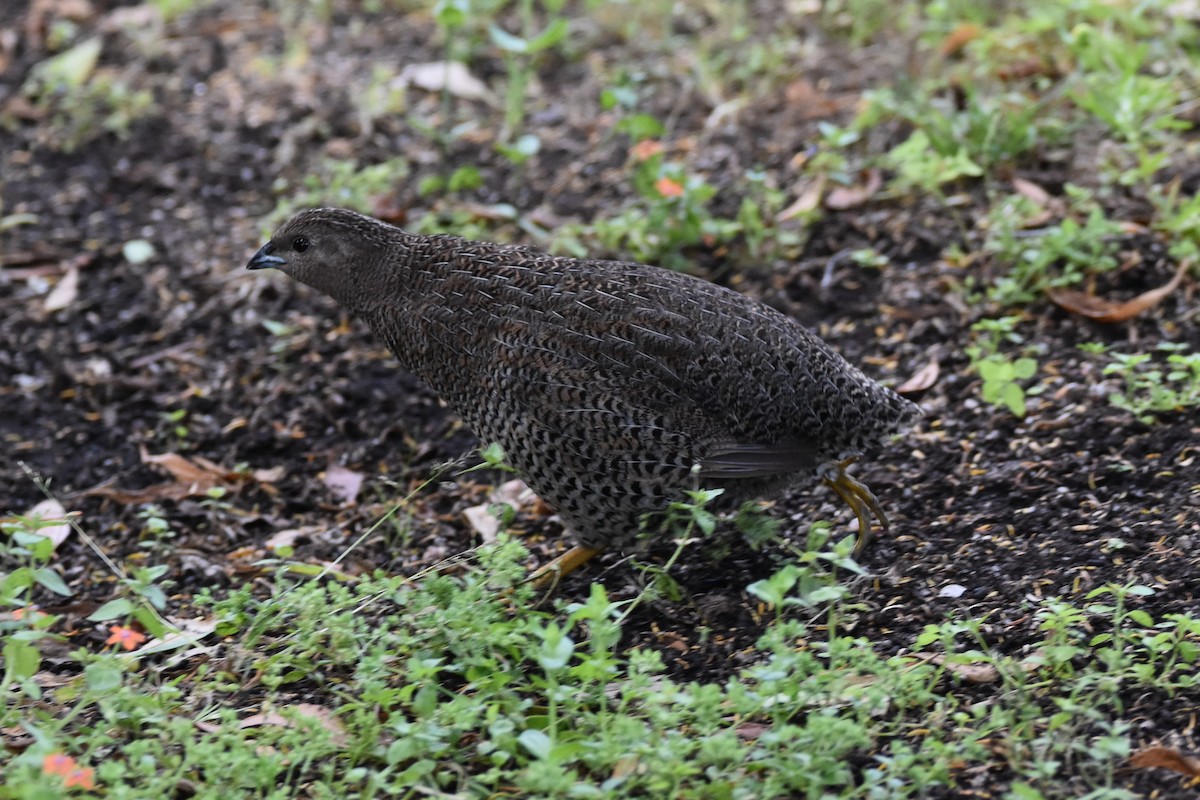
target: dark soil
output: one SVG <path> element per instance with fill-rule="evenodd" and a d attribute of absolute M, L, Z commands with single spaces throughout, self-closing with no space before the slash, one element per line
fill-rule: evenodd
<path fill-rule="evenodd" d="M 412 122 L 443 126 L 440 96 L 409 87 L 406 110 L 363 123 L 355 108 L 373 69 L 441 59 L 440 37 L 427 13 L 368 15 L 336 2 L 330 26 L 224 0 L 168 24 L 122 18 L 137 7 L 117 2 L 35 3 L 7 0 L 0 24 L 0 215 L 31 214 L 36 222 L 0 233 L 0 438 L 0 511 L 22 512 L 43 498 L 18 461 L 42 477 L 112 558 L 169 564 L 176 609 L 203 587 L 219 592 L 255 579 L 267 538 L 284 529 L 303 529 L 295 559 L 332 560 L 395 499 L 416 488 L 449 460 L 477 461 L 473 437 L 356 322 L 344 319 L 330 301 L 281 277 L 243 271 L 281 195 L 295 198 L 327 158 L 357 158 L 362 166 L 404 155 L 410 174 L 374 198 L 375 212 L 400 223 L 455 203 L 420 198 L 420 180 L 475 165 L 483 187 L 458 198 L 481 208 L 501 201 L 546 221 L 590 220 L 630 203 L 628 141 L 596 101 L 614 73 L 643 72 L 644 110 L 668 121 L 667 152 L 722 189 L 713 210 L 732 217 L 745 193 L 744 171 L 761 167 L 783 188 L 798 179 L 792 157 L 813 145 L 819 121 L 848 122 L 860 92 L 903 71 L 906 48 L 849 49 L 824 39 L 808 17 L 785 23 L 813 49 L 782 79 L 747 88 L 748 104 L 706 127 L 714 103 L 696 82 L 688 54 L 650 40 L 639 45 L 590 22 L 575 34 L 579 53 L 547 57 L 530 92 L 528 128 L 543 149 L 521 168 L 494 154 L 501 113 L 481 102 L 454 101 L 454 123 L 477 123 L 443 151 Z M 1020 332 L 1037 347 L 1041 392 L 1023 419 L 984 402 L 964 351 L 972 322 L 989 313 L 963 288 L 1004 269 L 983 259 L 952 266 L 939 256 L 952 241 L 972 253 L 985 198 L 964 186 L 959 206 L 893 197 L 826 214 L 810 229 L 800 257 L 752 265 L 712 247 L 692 253 L 697 270 L 794 315 L 878 379 L 897 385 L 934 360 L 941 377 L 917 399 L 927 414 L 919 428 L 858 465 L 857 474 L 875 489 L 893 524 L 860 558 L 870 577 L 854 581 L 850 630 L 888 652 L 910 648 L 923 626 L 957 616 L 984 618 L 988 646 L 1021 655 L 1039 641 L 1038 600 L 1056 596 L 1078 605 L 1104 584 L 1141 584 L 1156 592 L 1131 601 L 1157 619 L 1200 608 L 1200 420 L 1178 413 L 1146 425 L 1107 403 L 1103 361 L 1076 346 L 1101 341 L 1126 352 L 1148 352 L 1159 341 L 1200 345 L 1194 280 L 1188 279 L 1156 308 L 1127 323 L 1100 326 L 1042 301 L 1024 308 Z M 626 644 L 661 648 L 678 678 L 720 680 L 748 662 L 765 619 L 746 585 L 770 575 L 785 555 L 776 548 L 757 552 L 734 536 L 717 562 L 698 544 L 672 570 L 685 598 L 646 604 L 627 625 Z M 68 152 L 48 110 L 19 92 L 32 67 L 47 57 L 51 24 L 66 17 L 104 37 L 99 69 L 154 96 L 154 107 L 120 135 L 102 132 Z M 410 574 L 480 543 L 461 511 L 485 501 L 497 475 L 475 472 L 436 481 L 413 495 L 409 539 L 373 535 L 341 567 Z M 269 479 L 235 481 L 221 503 L 171 495 L 174 480 L 142 454 L 202 457 L 225 469 L 281 470 Z M 1200 699 L 1129 698 L 1140 741 L 1200 750 L 1194 726 Z M 1131 234 L 1122 245 L 1123 268 L 1101 288 L 1125 297 L 1165 283 L 1174 271 L 1154 236 Z M 68 610 L 79 620 L 114 594 L 84 543 L 73 537 L 58 551 L 57 564 L 76 593 Z M 774 503 L 787 535 L 802 537 L 814 520 L 831 519 L 846 533 L 851 516 L 830 493 L 814 487 Z M 580 600 L 597 579 L 618 599 L 637 594 L 641 574 L 615 552 L 564 581 L 559 597 Z M 1049 188 L 1095 181 L 1070 153 L 1049 153 L 1021 174 Z M 514 522 L 540 563 L 562 548 L 557 520 L 532 508 Z M 366 476 L 356 504 L 343 501 L 324 479 L 333 464 Z M 168 548 L 155 550 L 141 513 L 153 500 L 175 534 Z M 46 311 L 47 291 L 77 268 L 79 294 L 62 310 Z M 149 239 L 158 255 L 136 267 L 121 255 L 124 242 Z M 868 246 L 890 258 L 883 270 L 857 266 L 843 254 Z M 477 76 L 502 86 L 503 64 L 483 57 L 470 65 Z M 798 85 L 826 101 L 798 106 L 790 98 Z M 1155 776 L 1129 775 L 1129 789 L 1150 792 Z M 779 16 L 766 2 L 754 5 L 764 22 Z M 532 241 L 514 226 L 496 236 Z M 263 326 L 267 320 L 291 326 L 278 336 Z"/>

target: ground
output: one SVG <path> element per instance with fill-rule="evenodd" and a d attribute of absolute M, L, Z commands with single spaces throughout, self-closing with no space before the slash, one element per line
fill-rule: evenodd
<path fill-rule="evenodd" d="M 624 35 L 625 20 L 588 20 L 572 39 L 582 51 L 550 52 L 537 63 L 523 125 L 540 140 L 540 151 L 518 165 L 498 154 L 503 102 L 457 98 L 372 77 L 444 57 L 435 19 L 421 9 L 371 15 L 334 2 L 328 20 L 278 4 L 202 3 L 168 24 L 146 6 L 80 1 L 8 3 L 0 37 L 0 218 L 29 220 L 0 229 L 0 440 L 0 511 L 19 514 L 43 499 L 37 475 L 113 560 L 167 564 L 172 610 L 185 615 L 191 594 L 253 582 L 270 536 L 298 530 L 293 559 L 318 564 L 333 560 L 396 499 L 407 495 L 408 527 L 369 536 L 339 569 L 412 574 L 481 543 L 463 514 L 506 478 L 496 471 L 439 471 L 448 461 L 479 462 L 473 436 L 355 320 L 345 318 L 328 299 L 276 275 L 246 272 L 243 265 L 284 213 L 337 180 L 334 161 L 363 166 L 404 159 L 369 195 L 369 210 L 402 226 L 428 215 L 490 227 L 487 235 L 547 247 L 539 232 L 599 217 L 630 203 L 631 139 L 615 129 L 620 115 L 597 100 L 615 76 L 638 75 L 642 111 L 666 122 L 665 152 L 716 188 L 711 213 L 732 219 L 746 193 L 746 170 L 762 170 L 791 203 L 803 187 L 802 166 L 824 123 L 848 124 L 865 92 L 912 68 L 909 48 L 854 44 L 822 36 L 816 15 L 796 16 L 788 67 L 770 79 L 745 76 L 734 108 L 719 107 L 698 53 Z M 1050 596 L 1078 603 L 1107 583 L 1154 588 L 1129 602 L 1158 619 L 1200 608 L 1200 425 L 1193 409 L 1142 419 L 1106 401 L 1121 386 L 1081 344 L 1101 342 L 1121 352 L 1147 352 L 1164 341 L 1200 349 L 1194 268 L 1161 303 L 1127 320 L 1103 324 L 1039 298 L 1008 309 L 1040 371 L 1024 417 L 984 400 L 969 352 L 972 325 L 989 314 L 979 290 L 1005 268 L 987 257 L 947 257 L 980 252 L 989 191 L 967 179 L 938 196 L 887 192 L 804 218 L 798 244 L 755 261 L 736 247 L 704 240 L 680 250 L 691 271 L 754 296 L 810 326 L 873 377 L 897 387 L 935 363 L 936 378 L 908 394 L 926 414 L 915 430 L 865 457 L 855 470 L 874 489 L 892 522 L 858 558 L 865 575 L 844 577 L 856 608 L 849 629 L 891 653 L 906 650 L 925 627 L 956 615 L 985 620 L 980 634 L 990 649 L 1019 656 L 1040 640 L 1038 602 Z M 754 659 L 765 611 L 745 586 L 770 576 L 788 556 L 778 545 L 757 550 L 732 535 L 717 548 L 694 544 L 670 571 L 683 593 L 644 604 L 624 626 L 622 647 L 658 647 L 675 678 L 719 681 Z M 98 69 L 116 81 L 152 93 L 152 106 L 125 121 L 34 100 L 20 90 L 65 25 L 95 32 L 103 43 Z M 1167 283 L 1176 270 L 1160 236 L 1139 225 L 1150 213 L 1136 196 L 1117 191 L 1105 202 L 1110 216 L 1129 223 L 1117 246 L 1120 268 L 1093 279 L 1096 293 L 1125 299 Z M 87 628 L 84 618 L 112 596 L 113 586 L 78 535 L 61 545 L 54 562 L 76 594 L 65 603 L 39 596 L 40 605 Z M 1140 741 L 1197 751 L 1197 697 L 1127 697 Z M 1005 168 L 1057 197 L 1066 185 L 1096 186 L 1096 144 L 1083 138 Z M 768 511 L 796 541 L 819 519 L 848 535 L 853 517 L 815 484 L 777 500 Z M 636 596 L 644 577 L 627 554 L 611 553 L 563 582 L 558 597 L 581 600 L 597 580 L 617 599 Z M 511 523 L 540 564 L 564 547 L 553 511 L 530 504 Z M 219 498 L 185 492 L 179 473 L 147 459 L 168 453 L 210 461 L 228 493 Z M 477 185 L 452 195 L 422 192 L 423 180 L 450 175 L 461 166 L 478 170 Z M 476 78 L 499 85 L 507 65 L 487 54 L 470 63 Z M 772 4 L 751 3 L 751 39 L 768 35 Z M 1196 175 L 1175 164 L 1154 180 L 1193 189 Z M 712 23 L 707 11 L 676 17 L 678 36 Z M 169 547 L 147 532 L 148 515 L 167 521 Z M 673 547 L 660 541 L 636 560 L 660 564 Z M 126 243 L 145 240 L 154 248 L 149 259 L 131 258 Z M 1129 777 L 1133 790 L 1151 792 L 1158 777 Z M 337 473 L 363 482 L 349 501 Z M 96 625 L 81 637 L 98 645 L 108 631 Z M 847 257 L 869 248 L 884 266 Z M 499 204 L 510 204 L 527 226 L 509 222 Z M 78 287 L 48 304 L 70 274 Z M 897 122 L 892 145 L 908 134 Z"/>

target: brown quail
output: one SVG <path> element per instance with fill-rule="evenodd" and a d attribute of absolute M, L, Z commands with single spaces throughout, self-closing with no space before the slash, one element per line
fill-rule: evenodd
<path fill-rule="evenodd" d="M 872 513 L 886 530 L 887 520 L 870 489 L 845 472 L 845 466 L 866 448 L 913 424 L 919 408 L 865 376 L 800 324 L 751 298 L 687 275 L 641 264 L 555 257 L 531 248 L 468 241 L 451 235 L 420 236 L 345 209 L 315 209 L 294 215 L 250 260 L 248 269 L 275 268 L 325 293 L 368 324 L 406 368 L 428 383 L 484 442 L 498 442 L 520 477 L 558 512 L 578 544 L 537 575 L 563 575 L 603 549 L 629 544 L 645 514 L 660 512 L 690 488 L 724 488 L 723 499 L 731 503 L 771 494 L 818 476 L 856 513 L 860 545 L 868 537 Z"/>

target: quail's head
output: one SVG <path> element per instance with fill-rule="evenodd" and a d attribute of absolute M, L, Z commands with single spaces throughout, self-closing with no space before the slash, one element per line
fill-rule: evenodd
<path fill-rule="evenodd" d="M 266 244 L 259 249 L 247 264 L 248 269 L 276 268 L 301 282 L 325 293 L 351 312 L 363 311 L 372 298 L 378 298 L 388 281 L 389 250 L 394 250 L 399 231 L 393 227 L 347 210 L 320 208 L 298 213 L 281 226 Z"/>

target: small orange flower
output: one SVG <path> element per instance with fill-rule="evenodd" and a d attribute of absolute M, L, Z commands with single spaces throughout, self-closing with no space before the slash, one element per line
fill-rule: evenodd
<path fill-rule="evenodd" d="M 65 776 L 64 787 L 69 788 L 75 786 L 81 787 L 86 790 L 91 790 L 95 788 L 94 775 L 94 769 L 81 767 L 73 769 L 70 773 Z"/>
<path fill-rule="evenodd" d="M 43 758 L 42 769 L 44 774 L 66 776 L 78 767 L 73 758 L 62 753 L 52 753 L 47 755 Z"/>
<path fill-rule="evenodd" d="M 630 153 L 635 160 L 640 162 L 648 160 L 663 151 L 663 147 L 661 143 L 655 140 L 644 140 L 639 142 L 631 148 Z"/>
<path fill-rule="evenodd" d="M 670 198 L 679 197 L 684 194 L 684 187 L 678 182 L 670 178 L 664 177 L 658 180 L 655 184 L 655 188 L 663 197 Z"/>
<path fill-rule="evenodd" d="M 119 645 L 127 650 L 131 650 L 136 649 L 139 645 L 145 641 L 147 637 L 142 633 L 133 629 L 116 625 L 110 626 L 111 635 L 105 642 L 106 645 Z"/>

